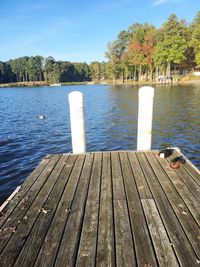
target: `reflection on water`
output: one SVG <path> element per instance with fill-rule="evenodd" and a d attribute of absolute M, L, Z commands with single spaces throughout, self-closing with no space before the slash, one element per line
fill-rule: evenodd
<path fill-rule="evenodd" d="M 71 152 L 71 146 L 69 112 L 67 97 L 68 93 L 75 90 L 83 92 L 85 96 L 85 104 L 87 147 L 87 151 L 95 151 L 136 149 L 137 123 L 138 93 L 138 86 L 108 86 L 93 85 L 89 86 L 69 86 L 54 88 L 45 87 L 39 88 L 9 88 L 0 90 L 0 98 L 1 102 L 0 111 L 0 199 L 10 194 L 17 185 L 21 184 L 28 175 L 36 166 L 43 156 L 49 153 L 56 153 Z M 154 104 L 153 133 L 152 148 L 159 149 L 168 146 L 175 146 L 180 147 L 183 152 L 194 164 L 200 168 L 200 125 L 199 121 L 200 107 L 200 85 L 189 85 L 185 86 L 156 86 Z M 47 119 L 43 120 L 38 119 L 39 114 L 44 114 Z"/>

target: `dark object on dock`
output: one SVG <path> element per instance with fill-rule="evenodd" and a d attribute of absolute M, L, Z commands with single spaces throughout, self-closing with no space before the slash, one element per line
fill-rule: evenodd
<path fill-rule="evenodd" d="M 165 148 L 167 149 L 160 150 L 159 153 L 159 157 L 162 158 L 166 158 L 172 155 L 174 151 L 174 149 L 172 148 Z"/>
<path fill-rule="evenodd" d="M 168 266 L 199 267 L 200 257 L 200 235 L 199 230 L 200 218 L 199 214 L 200 188 L 200 173 L 188 160 L 178 172 L 168 168 L 169 164 L 168 159 L 160 159 L 157 151 L 140 152 L 128 151 L 105 152 L 74 154 L 52 155 L 43 159 L 41 163 L 27 179 L 13 198 L 8 201 L 1 212 L 0 223 L 0 266 L 5 267 L 15 266 L 19 267 L 26 266 L 30 267 L 53 266 L 59 267 L 68 266 L 132 266 Z"/>
<path fill-rule="evenodd" d="M 174 169 L 179 169 L 182 165 L 186 163 L 186 159 L 182 156 L 178 156 L 180 157 L 177 157 L 171 160 L 171 162 L 170 167 Z"/>

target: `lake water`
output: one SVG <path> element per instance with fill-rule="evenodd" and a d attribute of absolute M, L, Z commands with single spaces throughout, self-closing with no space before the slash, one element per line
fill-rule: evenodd
<path fill-rule="evenodd" d="M 87 151 L 126 150 L 136 150 L 137 124 L 138 92 L 138 86 L 84 85 L 86 86 L 74 86 L 27 88 L 4 88 L 0 89 L 0 201 L 2 201 L 15 189 L 17 185 L 21 184 L 37 165 L 46 154 L 71 152 L 71 140 L 70 131 L 69 110 L 67 98 L 69 92 L 77 90 L 84 93 L 85 101 L 86 130 L 87 142 Z M 200 112 L 200 84 L 196 85 L 178 86 L 155 86 L 152 149 L 160 149 L 169 146 L 178 146 L 186 156 L 200 169 L 200 124 L 199 120 Z M 40 114 L 44 114 L 47 119 L 41 121 L 38 117 Z"/>

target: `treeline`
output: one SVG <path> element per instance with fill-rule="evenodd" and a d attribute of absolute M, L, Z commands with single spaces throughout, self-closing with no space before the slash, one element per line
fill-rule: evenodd
<path fill-rule="evenodd" d="M 159 79 L 159 76 L 163 75 L 170 78 L 171 75 L 182 74 L 196 68 L 200 68 L 200 10 L 189 25 L 184 19 L 179 20 L 175 14 L 170 15 L 167 21 L 158 29 L 154 26 L 147 23 L 142 24 L 136 23 L 132 25 L 126 30 L 121 31 L 118 35 L 116 40 L 108 45 L 108 49 L 106 55 L 108 62 L 93 62 L 89 64 L 85 63 L 72 63 L 68 61 L 56 61 L 51 57 L 45 58 L 41 56 L 22 57 L 4 62 L 0 62 L 0 83 L 6 83 L 36 81 L 44 81 L 48 83 L 65 82 L 75 82 L 113 80 L 114 83 L 117 79 L 136 81 L 150 81 Z"/>
<path fill-rule="evenodd" d="M 188 25 L 184 19 L 179 20 L 175 14 L 170 15 L 167 21 L 162 25 L 160 29 L 156 29 L 156 27 L 147 23 L 142 24 L 136 23 L 132 25 L 126 30 L 120 32 L 115 41 L 109 44 L 107 53 L 106 54 L 109 60 L 107 64 L 107 73 L 109 73 L 109 77 L 114 80 L 119 79 L 125 80 L 130 79 L 134 81 L 151 81 L 154 79 L 158 79 L 161 74 L 168 77 L 173 74 L 182 74 L 189 71 L 194 68 L 200 68 L 200 10 L 190 24 Z"/>
<path fill-rule="evenodd" d="M 55 61 L 53 57 L 45 58 L 41 56 L 32 56 L 30 57 L 26 56 L 22 57 L 12 60 L 7 61 L 9 62 L 0 62 L 0 83 L 22 82 L 35 81 L 43 81 L 51 83 L 60 82 L 70 82 L 75 81 L 79 82 L 91 80 L 91 75 L 89 67 L 87 63 L 74 63 L 62 61 Z"/>
<path fill-rule="evenodd" d="M 29 57 L 25 56 L 10 60 L 7 62 L 0 62 L 0 83 L 11 83 L 20 82 L 39 81 L 43 81 L 48 83 L 67 82 L 80 82 L 89 81 L 93 80 L 98 81 L 102 79 L 106 79 L 109 75 L 106 75 L 106 62 L 100 62 L 94 61 L 89 64 L 85 63 L 72 63 L 68 61 L 55 61 L 54 57 L 49 57 L 45 58 L 41 56 L 33 56 Z"/>

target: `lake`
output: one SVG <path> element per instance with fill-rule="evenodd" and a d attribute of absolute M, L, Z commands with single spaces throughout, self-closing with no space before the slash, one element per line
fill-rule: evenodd
<path fill-rule="evenodd" d="M 84 93 L 85 103 L 86 136 L 87 140 L 87 151 L 130 150 L 136 150 L 137 128 L 138 90 L 139 86 L 128 86 L 120 85 L 116 86 L 104 85 L 83 85 L 79 86 L 45 87 L 19 88 L 0 88 L 0 95 L 0 201 L 2 202 L 17 186 L 21 184 L 37 165 L 46 154 L 72 152 L 71 143 L 68 99 L 68 93 L 78 90 Z M 152 149 L 159 149 L 171 146 L 179 147 L 184 154 L 200 169 L 200 125 L 199 121 L 200 111 L 200 84 L 192 84 L 190 85 L 174 85 L 168 86 L 164 85 L 154 86 L 155 90 L 153 124 Z M 46 119 L 42 120 L 38 119 L 40 114 L 44 114 Z"/>

